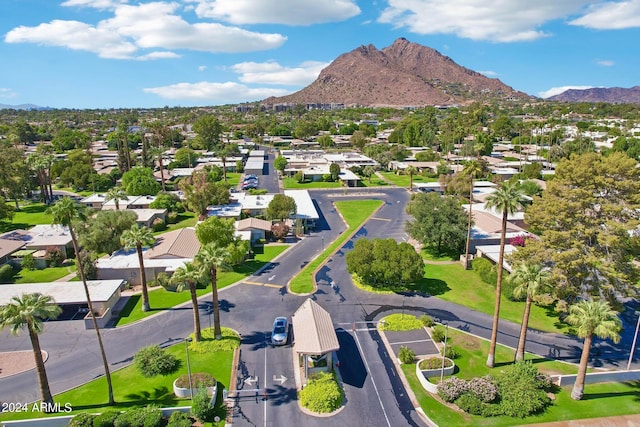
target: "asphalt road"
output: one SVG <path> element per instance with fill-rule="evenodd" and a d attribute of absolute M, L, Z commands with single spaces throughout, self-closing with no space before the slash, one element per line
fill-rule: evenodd
<path fill-rule="evenodd" d="M 242 392 L 234 416 L 235 424 L 260 426 L 341 424 L 359 426 L 424 425 L 411 406 L 393 365 L 374 328 L 376 320 L 393 312 L 427 313 L 452 327 L 488 338 L 491 331 L 491 316 L 433 297 L 418 295 L 371 295 L 353 287 L 342 258 L 354 242 L 349 242 L 330 259 L 318 275 L 318 289 L 311 297 L 331 313 L 342 348 L 339 354 L 347 401 L 343 410 L 329 420 L 305 415 L 299 410 L 295 396 L 291 345 L 274 348 L 267 343 L 273 318 L 279 315 L 291 316 L 306 298 L 289 294 L 283 285 L 345 229 L 332 203 L 337 199 L 380 198 L 385 204 L 354 238 L 394 237 L 398 240 L 406 239 L 404 206 L 409 197 L 405 190 L 389 188 L 366 195 L 355 195 L 332 191 L 313 191 L 312 195 L 322 213 L 318 232 L 306 237 L 266 270 L 243 283 L 220 290 L 223 324 L 239 331 L 242 335 L 240 380 L 242 389 L 267 389 L 267 398 L 251 392 Z M 94 332 L 84 330 L 81 322 L 49 322 L 40 337 L 42 346 L 50 355 L 46 365 L 52 392 L 58 393 L 104 374 Z M 180 342 L 192 329 L 190 306 L 180 309 L 169 310 L 138 324 L 102 331 L 111 368 L 125 367 L 139 348 L 152 344 L 168 345 Z M 529 331 L 527 350 L 545 356 L 577 362 L 582 348 L 581 341 L 560 335 Z M 625 314 L 625 330 L 620 345 L 598 341 L 594 347 L 592 362 L 596 366 L 625 368 L 636 318 Z M 30 402 L 38 399 L 35 371 L 30 371 L 0 380 L 0 402 Z M 12 337 L 6 329 L 0 332 L 0 351 L 31 350 L 27 334 Z M 498 342 L 516 347 L 519 325 L 501 320 Z M 640 365 L 636 357 L 635 368 Z"/>

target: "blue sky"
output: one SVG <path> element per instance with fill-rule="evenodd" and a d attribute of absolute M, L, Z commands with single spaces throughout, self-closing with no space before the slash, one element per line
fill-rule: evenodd
<path fill-rule="evenodd" d="M 258 100 L 291 93 L 308 85 L 331 60 L 362 45 L 372 44 L 381 50 L 400 37 L 436 49 L 460 65 L 485 74 L 528 94 L 545 97 L 571 87 L 632 87 L 640 84 L 640 0 L 490 0 L 184 0 L 162 1 L 118 0 L 4 0 L 0 1 L 0 104 L 16 105 L 26 103 L 59 108 L 100 108 L 216 105 Z"/>

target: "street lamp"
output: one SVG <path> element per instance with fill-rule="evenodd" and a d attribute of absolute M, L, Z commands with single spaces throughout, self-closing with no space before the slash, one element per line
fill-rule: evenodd
<path fill-rule="evenodd" d="M 189 337 L 188 337 L 184 340 L 185 342 L 186 356 L 188 375 L 189 381 L 190 395 L 192 402 L 193 400 L 193 389 L 192 382 L 190 365 L 189 348 L 189 343 L 193 340 Z"/>
<path fill-rule="evenodd" d="M 633 357 L 635 350 L 638 334 L 640 327 L 640 311 L 635 311 L 635 314 L 638 315 L 638 319 L 635 331 L 633 342 L 631 347 L 629 359 L 627 367 L 627 370 L 630 370 L 631 365 Z"/>

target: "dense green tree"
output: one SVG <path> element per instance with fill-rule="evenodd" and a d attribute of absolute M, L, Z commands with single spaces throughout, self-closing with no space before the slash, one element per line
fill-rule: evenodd
<path fill-rule="evenodd" d="M 47 214 L 51 215 L 53 224 L 57 224 L 68 227 L 77 261 L 79 264 L 77 271 L 83 284 L 89 312 L 97 338 L 103 363 L 108 390 L 108 405 L 113 406 L 115 403 L 109 366 L 100 331 L 91 299 L 83 266 L 83 259 L 76 234 L 75 229 L 77 223 L 86 221 L 86 216 L 84 208 L 77 204 L 69 197 L 64 197 L 47 209 Z"/>
<path fill-rule="evenodd" d="M 436 193 L 414 193 L 407 205 L 406 212 L 414 218 L 406 222 L 406 230 L 409 235 L 421 243 L 432 247 L 439 252 L 452 251 L 461 251 L 464 247 L 467 224 L 467 214 L 456 198 L 449 196 L 441 196 Z"/>
<path fill-rule="evenodd" d="M 37 293 L 30 293 L 12 297 L 10 301 L 5 305 L 0 307 L 0 330 L 9 327 L 12 334 L 18 335 L 21 329 L 26 328 L 28 332 L 34 354 L 35 362 L 35 366 L 38 378 L 38 384 L 40 389 L 41 401 L 47 404 L 47 408 L 53 407 L 53 399 L 50 389 L 45 368 L 44 361 L 39 341 L 38 334 L 43 331 L 43 321 L 57 318 L 62 310 L 54 301 L 50 296 Z"/>
<path fill-rule="evenodd" d="M 217 117 L 210 115 L 206 115 L 198 118 L 193 124 L 192 129 L 198 134 L 198 138 L 202 143 L 201 145 L 206 149 L 210 151 L 212 150 L 220 143 L 223 130 L 223 127 Z"/>
<path fill-rule="evenodd" d="M 11 206 L 7 205 L 4 198 L 0 196 L 0 221 L 7 219 L 11 220 L 13 217 L 15 213 L 15 209 Z"/>
<path fill-rule="evenodd" d="M 524 358 L 527 333 L 531 307 L 532 303 L 537 296 L 548 291 L 550 286 L 549 273 L 543 266 L 539 264 L 522 263 L 516 266 L 509 277 L 509 280 L 516 285 L 513 292 L 515 298 L 520 298 L 525 295 L 525 305 L 519 338 L 518 346 L 515 355 L 515 361 L 523 360 Z"/>
<path fill-rule="evenodd" d="M 295 127 L 293 131 L 293 135 L 297 138 L 304 140 L 307 140 L 313 136 L 317 134 L 318 130 L 316 123 L 310 121 L 304 120 L 298 120 L 295 125 Z"/>
<path fill-rule="evenodd" d="M 424 262 L 413 246 L 405 242 L 399 243 L 390 238 L 388 239 L 357 239 L 353 250 L 347 253 L 346 258 L 347 269 L 351 274 L 355 274 L 366 284 L 373 286 L 404 288 L 420 280 L 424 275 Z"/>
<path fill-rule="evenodd" d="M 620 338 L 621 322 L 617 314 L 609 305 L 606 301 L 598 300 L 583 300 L 569 307 L 569 314 L 565 320 L 568 324 L 575 326 L 578 337 L 584 339 L 583 348 L 580 360 L 578 374 L 571 393 L 572 400 L 581 400 L 584 393 L 585 378 L 588 365 L 590 350 L 594 335 L 603 339 L 610 339 L 615 343 L 619 342 Z"/>
<path fill-rule="evenodd" d="M 93 168 L 92 163 L 92 158 L 90 152 L 83 150 L 72 150 L 67 156 L 65 160 L 54 162 L 52 166 L 52 175 L 59 177 L 60 183 L 66 186 L 70 186 L 79 191 L 85 190 L 91 188 L 96 176 L 96 172 Z"/>
<path fill-rule="evenodd" d="M 319 145 L 323 148 L 328 148 L 335 147 L 335 143 L 332 137 L 328 135 L 322 135 L 318 137 L 317 141 Z"/>
<path fill-rule="evenodd" d="M 297 207 L 295 201 L 292 197 L 287 196 L 283 194 L 276 194 L 271 201 L 268 206 L 266 211 L 266 215 L 268 219 L 274 220 L 278 220 L 283 221 L 289 218 L 297 213 Z"/>
<path fill-rule="evenodd" d="M 369 141 L 367 137 L 363 132 L 359 131 L 355 131 L 351 136 L 349 140 L 351 145 L 359 150 L 362 150 Z"/>
<path fill-rule="evenodd" d="M 207 273 L 211 281 L 212 287 L 213 319 L 214 317 L 214 335 L 216 340 L 220 340 L 222 336 L 220 318 L 220 313 L 217 284 L 217 271 L 229 268 L 227 264 L 228 254 L 227 250 L 216 245 L 216 243 L 210 243 L 201 247 L 198 253 L 195 257 L 195 262 L 200 265 Z"/>
<path fill-rule="evenodd" d="M 144 195 L 155 195 L 159 192 L 161 187 L 154 177 L 152 169 L 143 167 L 135 167 L 124 173 L 122 177 L 122 186 L 128 194 L 133 196 Z"/>
<path fill-rule="evenodd" d="M 376 172 L 375 167 L 368 165 L 370 166 L 366 166 L 363 170 L 363 175 L 368 178 L 368 182 L 371 183 L 371 179 L 373 175 L 375 175 Z"/>
<path fill-rule="evenodd" d="M 110 189 L 105 193 L 105 201 L 113 200 L 115 204 L 116 210 L 120 209 L 119 201 L 128 200 L 128 196 L 126 191 L 121 187 L 114 187 Z"/>
<path fill-rule="evenodd" d="M 14 199 L 16 211 L 20 208 L 18 201 L 24 197 L 25 189 L 28 185 L 30 181 L 29 173 L 22 150 L 13 146 L 0 144 L 0 194 L 4 195 L 7 202 L 10 198 Z"/>
<path fill-rule="evenodd" d="M 474 180 L 482 171 L 482 167 L 479 161 L 471 161 L 464 165 L 463 174 L 467 176 L 469 181 L 469 205 L 468 212 L 467 233 L 465 249 L 465 268 L 469 268 L 470 241 L 471 239 L 471 231 L 474 224 L 473 217 L 473 205 L 474 201 L 473 196 Z"/>
<path fill-rule="evenodd" d="M 284 173 L 284 171 L 288 163 L 287 159 L 284 157 L 280 155 L 274 161 L 274 168 L 282 173 Z"/>
<path fill-rule="evenodd" d="M 216 216 L 212 216 L 196 225 L 196 235 L 199 241 L 203 246 L 213 242 L 219 247 L 225 248 L 226 247 L 235 240 L 235 234 L 236 232 L 234 224 L 236 222 L 232 219 L 221 218 Z"/>
<path fill-rule="evenodd" d="M 493 319 L 493 324 L 489 351 L 487 359 L 487 367 L 493 367 L 495 362 L 495 353 L 497 338 L 500 311 L 501 293 L 504 265 L 504 252 L 506 241 L 507 218 L 519 209 L 523 208 L 526 202 L 521 191 L 518 187 L 516 182 L 512 182 L 506 181 L 487 198 L 486 207 L 490 209 L 495 209 L 502 213 L 502 222 L 499 255 L 497 265 L 497 279 L 495 295 L 495 303 Z"/>
<path fill-rule="evenodd" d="M 90 144 L 90 137 L 85 132 L 65 127 L 61 129 L 56 133 L 51 142 L 56 152 L 61 153 L 75 149 L 87 149 Z"/>
<path fill-rule="evenodd" d="M 206 170 L 201 170 L 193 173 L 191 177 L 181 180 L 179 184 L 180 189 L 185 193 L 185 201 L 188 208 L 193 212 L 199 215 L 201 219 L 205 219 L 207 212 L 207 207 L 211 205 L 223 205 L 229 203 L 230 196 L 228 183 L 222 182 L 211 182 L 208 178 L 208 174 Z"/>
<path fill-rule="evenodd" d="M 150 203 L 149 207 L 152 209 L 166 209 L 170 213 L 177 213 L 183 211 L 182 203 L 180 199 L 176 194 L 165 192 L 160 192 L 156 197 L 154 201 Z"/>
<path fill-rule="evenodd" d="M 629 253 L 631 233 L 637 226 L 640 209 L 640 171 L 636 161 L 621 153 L 614 153 L 607 157 L 592 153 L 560 162 L 556 169 L 555 178 L 547 182 L 547 188 L 526 211 L 525 220 L 540 238 L 530 242 L 513 256 L 517 259 L 529 260 L 550 265 L 555 294 L 560 299 L 572 304 L 577 297 L 603 296 L 613 303 L 621 296 L 637 295 L 638 269 Z"/>
<path fill-rule="evenodd" d="M 329 171 L 332 179 L 334 181 L 338 181 L 341 170 L 340 166 L 336 163 L 331 163 L 329 167 Z"/>
<path fill-rule="evenodd" d="M 199 156 L 195 151 L 187 147 L 183 147 L 176 150 L 174 158 L 170 165 L 170 169 L 179 168 L 190 168 L 195 167 L 196 161 Z"/>
<path fill-rule="evenodd" d="M 124 231 L 121 236 L 121 242 L 125 248 L 135 248 L 138 256 L 139 268 L 142 290 L 142 312 L 150 311 L 150 307 L 143 254 L 143 247 L 152 247 L 156 241 L 156 239 L 149 228 L 145 227 L 141 227 L 134 223 L 129 229 Z"/>
<path fill-rule="evenodd" d="M 111 254 L 122 247 L 120 239 L 123 232 L 131 228 L 137 222 L 137 216 L 134 212 L 127 210 L 100 210 L 95 216 L 88 218 L 83 227 L 78 230 L 80 244 L 85 248 L 98 254 L 103 253 Z"/>

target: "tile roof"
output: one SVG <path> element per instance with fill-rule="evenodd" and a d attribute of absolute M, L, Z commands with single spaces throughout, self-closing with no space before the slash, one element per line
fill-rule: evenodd
<path fill-rule="evenodd" d="M 250 217 L 252 218 L 247 218 L 236 222 L 236 230 L 245 230 L 251 228 L 267 231 L 271 231 L 271 225 L 272 225 L 271 221 L 261 220 L 263 219 L 256 218 Z"/>
<path fill-rule="evenodd" d="M 309 297 L 298 309 L 292 317 L 292 323 L 294 332 L 295 342 L 294 348 L 297 353 L 312 355 L 319 355 L 340 349 L 337 337 L 330 314 Z"/>
<path fill-rule="evenodd" d="M 197 238 L 194 228 L 188 227 L 168 232 L 158 236 L 156 245 L 144 252 L 144 257 L 149 259 L 166 258 L 193 258 L 198 252 L 200 248 L 200 243 Z"/>

